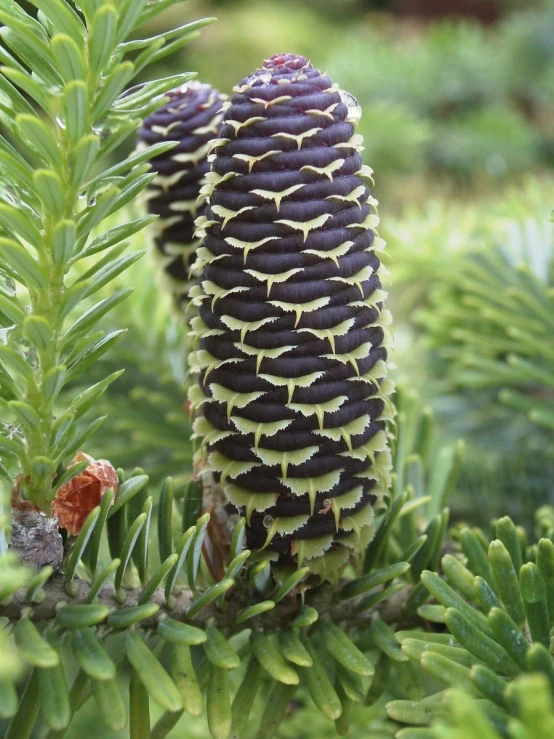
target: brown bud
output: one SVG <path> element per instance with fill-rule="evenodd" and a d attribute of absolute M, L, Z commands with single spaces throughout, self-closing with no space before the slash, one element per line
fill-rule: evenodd
<path fill-rule="evenodd" d="M 85 460 L 89 462 L 88 466 L 80 473 L 65 484 L 60 488 L 52 504 L 52 512 L 58 519 L 60 527 L 65 529 L 73 535 L 78 535 L 90 511 L 98 505 L 107 489 L 112 488 L 117 495 L 119 481 L 115 469 L 108 460 L 95 460 L 91 457 L 83 453 L 78 453 L 74 459 L 74 464 Z"/>

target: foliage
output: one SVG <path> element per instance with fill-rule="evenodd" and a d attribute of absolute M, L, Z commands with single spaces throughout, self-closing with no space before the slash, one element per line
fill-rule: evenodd
<path fill-rule="evenodd" d="M 485 736 L 547 736 L 553 724 L 554 667 L 550 650 L 550 631 L 554 621 L 554 604 L 552 600 L 552 584 L 554 576 L 554 553 L 552 508 L 537 510 L 538 542 L 528 546 L 526 534 L 507 517 L 499 518 L 494 525 L 496 537 L 492 541 L 479 530 L 461 526 L 454 533 L 456 543 L 440 562 L 445 581 L 436 572 L 424 571 L 420 580 L 434 600 L 419 607 L 419 614 L 427 623 L 427 631 L 410 630 L 396 633 L 404 655 L 448 689 L 433 693 L 418 701 L 397 701 L 388 704 L 387 711 L 392 718 L 414 726 L 430 725 L 436 716 L 458 727 L 458 732 L 443 731 L 439 726 L 417 732 L 401 731 L 398 736 L 473 736 L 478 725 L 486 727 Z M 469 723 L 460 724 L 461 711 L 470 705 L 468 698 L 460 695 L 449 697 L 449 686 L 465 689 L 482 706 Z M 440 624 L 441 633 L 434 633 L 433 624 Z"/>
<path fill-rule="evenodd" d="M 548 500 L 552 483 L 548 472 L 552 451 L 551 432 L 535 420 L 534 408 L 540 420 L 548 410 L 548 385 L 540 385 L 537 380 L 517 379 L 508 362 L 524 361 L 545 367 L 549 333 L 547 314 L 527 322 L 522 340 L 521 315 L 531 316 L 527 304 L 537 295 L 548 301 L 551 289 L 549 271 L 551 244 L 550 204 L 554 194 L 547 178 L 528 178 L 521 187 L 478 203 L 431 201 L 425 209 L 413 207 L 405 210 L 400 218 L 387 220 L 385 232 L 391 257 L 391 309 L 395 317 L 398 375 L 411 383 L 436 410 L 441 433 L 451 438 L 464 437 L 468 443 L 468 453 L 460 475 L 459 494 L 452 504 L 459 515 L 479 521 L 509 512 L 527 525 L 533 521 L 534 508 Z M 490 265 L 503 258 L 502 271 L 478 269 L 478 265 Z M 539 277 L 523 287 L 521 268 Z M 531 336 L 534 330 L 541 330 L 546 340 Z M 519 333 L 513 321 L 519 321 Z"/>
<path fill-rule="evenodd" d="M 99 381 L 102 375 L 124 369 L 124 373 L 99 401 L 97 408 L 100 415 L 106 416 L 102 431 L 110 440 L 110 459 L 115 466 L 131 469 L 138 466 L 145 466 L 153 483 L 159 485 L 165 477 L 172 476 L 178 488 L 190 478 L 192 454 L 190 438 L 192 432 L 188 414 L 185 409 L 186 395 L 186 325 L 173 311 L 169 295 L 162 284 L 152 256 L 150 252 L 115 280 L 116 289 L 134 288 L 133 294 L 101 321 L 100 325 L 107 334 L 123 324 L 126 329 L 116 348 L 108 352 L 103 359 L 87 371 L 88 381 Z M 90 438 L 89 447 L 92 455 L 100 457 L 106 454 L 103 439 L 99 436 Z M 141 235 L 130 239 L 132 245 L 145 242 Z M 133 220 L 139 213 L 137 208 L 127 216 Z"/>
<path fill-rule="evenodd" d="M 427 304 L 418 312 L 417 322 L 424 330 L 426 340 L 432 351 L 438 372 L 447 378 L 446 392 L 461 393 L 464 401 L 469 398 L 479 405 L 481 426 L 501 425 L 506 435 L 510 430 L 518 442 L 531 433 L 547 435 L 554 422 L 551 394 L 552 341 L 552 229 L 550 223 L 550 210 L 539 182 L 530 183 L 526 193 L 512 192 L 496 207 L 497 219 L 489 225 L 487 238 L 474 239 L 474 244 L 466 244 L 459 255 L 447 254 L 421 255 L 421 262 L 433 262 Z"/>
<path fill-rule="evenodd" d="M 102 157 L 127 138 L 148 112 L 158 107 L 161 94 L 191 77 L 186 73 L 147 83 L 137 89 L 123 91 L 135 75 L 174 47 L 174 32 L 156 39 L 125 41 L 135 28 L 160 12 L 168 3 L 121 2 L 117 6 L 83 2 L 80 16 L 63 0 L 47 5 L 37 0 L 38 20 L 10 2 L 0 8 L 4 24 L 1 119 L 7 136 L 0 139 L 1 168 L 3 177 L 2 198 L 1 305 L 6 340 L 0 347 L 0 382 L 4 425 L 1 444 L 7 458 L 18 459 L 21 494 L 47 511 L 57 490 L 78 468 L 65 472 L 65 463 L 103 422 L 99 416 L 78 431 L 77 422 L 119 374 L 113 374 L 83 391 L 62 409 L 55 406 L 62 388 L 80 376 L 118 340 L 121 330 L 104 335 L 95 331 L 99 319 L 128 296 L 128 291 L 118 291 L 83 312 L 82 304 L 138 258 L 141 253 L 124 254 L 124 239 L 150 221 L 147 216 L 93 236 L 93 230 L 141 192 L 152 179 L 146 159 L 173 145 L 167 143 L 134 156 L 106 170 L 97 166 Z M 180 30 L 180 46 L 205 20 Z M 85 272 L 74 266 L 95 255 Z M 11 483 L 11 476 L 5 465 L 0 469 L 5 482 Z"/>
<path fill-rule="evenodd" d="M 205 696 L 208 725 L 213 737 L 226 736 L 231 721 L 240 737 L 258 691 L 252 723 L 262 723 L 258 736 L 272 736 L 296 690 L 302 702 L 309 696 L 327 719 L 335 720 L 340 734 L 347 729 L 350 703 L 363 701 L 374 665 L 390 658 L 393 633 L 385 621 L 377 618 L 378 610 L 406 590 L 406 583 L 416 583 L 421 570 L 437 561 L 448 516 L 442 509 L 456 480 L 456 455 L 444 448 L 433 471 L 428 464 L 433 419 L 427 411 L 420 416 L 408 395 L 401 403 L 399 442 L 395 454 L 395 490 L 403 491 L 378 518 L 377 533 L 357 571 L 351 571 L 338 590 L 302 588 L 309 569 L 305 566 L 280 583 L 272 581 L 268 559 L 244 549 L 245 519 L 237 521 L 221 572 L 214 572 L 214 558 L 206 555 L 219 538 L 207 514 L 197 520 L 197 488 L 191 485 L 182 500 L 176 496 L 170 479 L 157 494 L 157 551 L 153 551 L 152 496 L 148 495 L 148 479 L 140 470 L 128 477 L 119 469 L 121 484 L 115 504 L 110 507 L 112 492 L 91 512 L 80 534 L 70 542 L 62 576 L 53 574 L 50 566 L 38 573 L 16 564 L 8 552 L 0 573 L 1 597 L 15 597 L 4 607 L 4 614 L 20 613 L 23 618 L 2 632 L 2 717 L 12 717 L 6 736 L 28 737 L 41 707 L 40 725 L 63 732 L 74 715 L 91 697 L 108 729 L 115 731 L 126 725 L 127 715 L 117 679 L 129 673 L 130 706 L 143 704 L 147 695 L 165 711 L 152 729 L 152 736 L 165 736 L 185 712 L 195 717 L 203 710 L 200 689 Z M 12 681 L 28 680 L 19 704 Z M 149 718 L 146 710 L 138 720 L 144 728 Z M 33 626 L 32 615 L 43 619 Z"/>

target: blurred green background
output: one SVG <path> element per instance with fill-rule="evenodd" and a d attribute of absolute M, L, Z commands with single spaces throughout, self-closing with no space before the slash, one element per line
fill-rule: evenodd
<path fill-rule="evenodd" d="M 529 526 L 536 506 L 554 501 L 554 255 L 550 218 L 554 195 L 554 2 L 543 0 L 271 0 L 188 0 L 143 31 L 146 36 L 208 15 L 219 18 L 197 40 L 163 62 L 151 76 L 190 70 L 225 93 L 275 52 L 300 52 L 358 99 L 364 111 L 359 130 L 365 138 L 364 161 L 374 169 L 382 223 L 380 234 L 389 242 L 385 262 L 395 334 L 394 373 L 404 392 L 435 408 L 441 446 L 465 438 L 466 449 L 460 483 L 453 499 L 453 521 L 463 517 L 482 526 L 495 515 L 509 514 Z M 126 468 L 143 467 L 156 484 L 168 473 L 183 485 L 191 474 L 190 428 L 184 408 L 186 397 L 186 342 L 184 321 L 173 313 L 170 300 L 149 253 L 117 280 L 136 288 L 133 296 L 113 313 L 102 329 L 127 328 L 116 349 L 90 370 L 100 377 L 123 366 L 127 369 L 103 401 L 108 418 L 86 451 Z M 291 720 L 283 724 L 279 737 L 335 736 L 333 725 L 293 707 Z M 105 729 L 97 735 L 93 706 L 89 704 L 67 732 L 66 737 L 109 736 Z M 205 723 L 183 719 L 171 737 L 207 737 Z M 368 737 L 368 713 L 353 718 L 352 738 Z M 373 738 L 392 736 L 387 723 L 371 725 Z M 140 234 L 131 246 L 144 249 L 149 237 Z"/>
<path fill-rule="evenodd" d="M 422 203 L 432 194 L 473 197 L 495 189 L 531 170 L 545 171 L 554 164 L 554 130 L 552 123 L 554 92 L 554 8 L 551 2 L 507 2 L 444 0 L 393 0 L 389 2 L 350 0 L 192 0 L 182 6 L 188 17 L 217 16 L 218 21 L 165 66 L 197 70 L 199 78 L 226 92 L 271 54 L 286 51 L 302 53 L 360 100 L 364 113 L 359 129 L 366 139 L 366 157 L 378 175 L 377 190 L 388 209 L 405 204 Z M 162 19 L 169 25 L 182 22 L 182 16 L 174 11 Z M 448 14 L 461 8 L 466 15 Z"/>

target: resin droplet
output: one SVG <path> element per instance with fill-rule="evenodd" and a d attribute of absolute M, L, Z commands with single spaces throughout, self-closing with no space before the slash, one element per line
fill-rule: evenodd
<path fill-rule="evenodd" d="M 330 508 L 332 505 L 332 499 L 328 498 L 323 500 L 323 508 Z"/>
<path fill-rule="evenodd" d="M 339 93 L 341 100 L 348 108 L 347 121 L 356 124 L 361 120 L 362 114 L 362 109 L 357 99 L 350 93 L 341 89 Z"/>
<path fill-rule="evenodd" d="M 266 515 L 263 519 L 263 525 L 265 528 L 269 528 L 273 522 L 274 518 L 270 515 Z"/>
<path fill-rule="evenodd" d="M 249 76 L 246 80 L 246 84 L 248 84 L 251 86 L 263 87 L 267 86 L 270 82 L 272 77 L 270 72 L 264 72 L 259 73 L 255 73 Z"/>

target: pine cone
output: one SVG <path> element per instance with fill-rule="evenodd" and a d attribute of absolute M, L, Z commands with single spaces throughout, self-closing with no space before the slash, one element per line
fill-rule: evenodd
<path fill-rule="evenodd" d="M 222 107 L 226 97 L 208 85 L 192 82 L 167 94 L 170 100 L 153 114 L 146 118 L 139 133 L 139 138 L 143 145 L 151 145 L 165 141 L 178 140 L 179 144 L 169 151 L 151 160 L 152 167 L 158 174 L 147 190 L 147 200 L 148 212 L 160 216 L 154 225 L 154 243 L 164 271 L 169 280 L 176 304 L 182 308 L 186 307 L 188 292 L 193 282 L 191 272 L 199 242 L 195 235 L 194 221 L 197 215 L 203 213 L 205 205 L 203 197 L 199 197 L 204 178 L 209 169 L 207 159 L 210 141 L 216 137 L 222 117 Z"/>
<path fill-rule="evenodd" d="M 386 421 L 391 415 L 386 360 L 388 311 L 384 311 L 377 253 L 385 243 L 374 234 L 378 220 L 366 181 L 372 171 L 360 161 L 361 139 L 350 122 L 359 118 L 357 102 L 302 57 L 277 54 L 236 88 L 212 154 L 209 201 L 205 216 L 197 220 L 205 244 L 198 250 L 200 279 L 190 295 L 200 311 L 192 323 L 195 350 L 190 363 L 200 377 L 190 393 L 191 405 L 203 414 L 195 421 L 195 434 L 201 436 L 208 469 L 219 479 L 227 497 L 247 516 L 249 548 L 268 548 L 283 567 L 308 563 L 315 574 L 333 579 L 352 554 L 358 554 L 372 536 L 375 507 L 380 504 L 388 486 L 390 459 L 386 436 Z"/>

